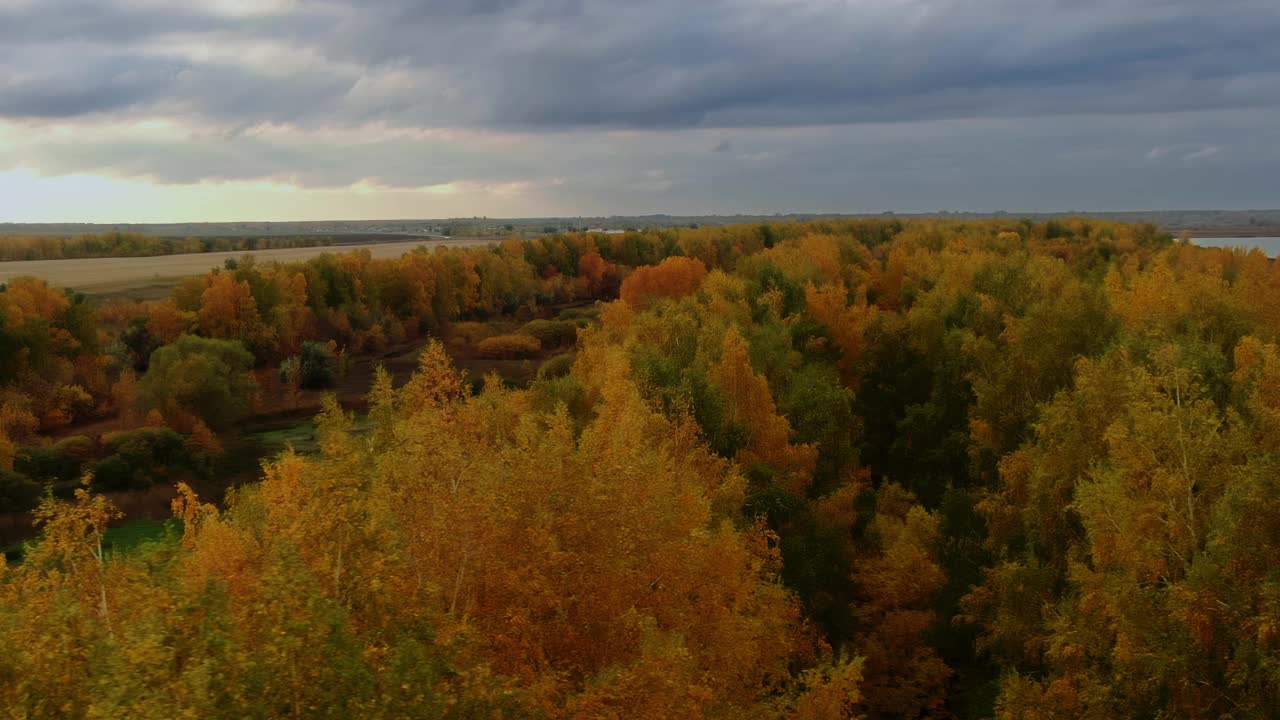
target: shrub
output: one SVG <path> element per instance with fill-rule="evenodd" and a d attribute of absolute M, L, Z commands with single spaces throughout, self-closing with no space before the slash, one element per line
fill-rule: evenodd
<path fill-rule="evenodd" d="M 79 479 L 82 462 L 82 458 L 76 454 L 58 446 L 50 447 L 26 447 L 21 449 L 15 459 L 14 470 L 38 482 L 54 483 Z"/>
<path fill-rule="evenodd" d="M 94 488 L 103 491 L 114 491 L 138 489 L 143 489 L 151 485 L 151 479 L 142 477 L 135 467 L 127 460 L 118 455 L 113 455 L 97 463 L 93 468 Z"/>
<path fill-rule="evenodd" d="M 538 378 L 556 378 L 568 375 L 574 363 L 576 358 L 575 354 L 570 352 L 555 356 L 545 361 L 538 370 Z"/>
<path fill-rule="evenodd" d="M 542 347 L 541 343 L 537 338 L 525 335 L 499 335 L 482 340 L 477 347 L 480 357 L 495 359 L 519 359 L 531 357 L 539 353 Z"/>
<path fill-rule="evenodd" d="M 558 347 L 572 344 L 576 342 L 578 327 L 576 323 L 568 320 L 539 320 L 530 321 L 521 328 L 520 334 L 535 337 L 540 341 L 543 347 Z"/>
<path fill-rule="evenodd" d="M 112 434 L 106 438 L 106 446 L 110 451 L 140 462 L 148 461 L 163 465 L 184 464 L 188 459 L 183 436 L 168 428 L 146 427 Z"/>
<path fill-rule="evenodd" d="M 88 458 L 94 454 L 97 450 L 96 443 L 86 435 L 74 435 L 62 439 L 53 444 L 53 448 L 63 452 L 71 454 L 83 460 Z"/>
<path fill-rule="evenodd" d="M 212 471 L 216 462 L 225 452 L 222 442 L 208 427 L 201 422 L 197 422 L 191 434 L 185 441 L 188 454 L 193 463 L 193 467 L 198 466 L 207 473 Z"/>
<path fill-rule="evenodd" d="M 587 393 L 574 375 L 566 375 L 561 377 L 541 377 L 530 384 L 530 394 L 535 408 L 540 412 L 553 413 L 559 404 L 563 404 L 577 423 L 582 423 L 586 421 L 590 408 Z"/>
<path fill-rule="evenodd" d="M 581 328 L 599 321 L 599 305 L 592 305 L 583 307 L 567 308 L 561 311 L 558 315 L 558 320 L 575 322 Z"/>
<path fill-rule="evenodd" d="M 41 485 L 37 482 L 22 474 L 17 472 L 0 469 L 0 512 L 21 512 L 30 510 L 38 504 L 42 491 Z"/>
<path fill-rule="evenodd" d="M 169 479 L 176 474 L 193 467 L 190 452 L 182 436 L 170 429 L 148 427 L 112 434 L 106 440 L 106 445 L 113 454 L 96 464 L 93 471 L 96 487 L 103 490 L 145 489 L 158 482 Z"/>
<path fill-rule="evenodd" d="M 286 385 L 293 385 L 295 382 L 300 388 L 301 384 L 301 364 L 299 356 L 294 355 L 289 357 L 282 361 L 278 369 L 279 377 L 280 382 Z"/>
<path fill-rule="evenodd" d="M 449 328 L 450 336 L 463 338 L 467 344 L 474 344 L 493 335 L 494 331 L 488 324 L 472 321 L 459 321 L 451 324 Z"/>
<path fill-rule="evenodd" d="M 299 380 L 301 387 L 312 389 L 330 388 L 335 384 L 337 376 L 337 359 L 333 351 L 327 344 L 312 341 L 308 341 L 303 344 L 298 361 Z"/>

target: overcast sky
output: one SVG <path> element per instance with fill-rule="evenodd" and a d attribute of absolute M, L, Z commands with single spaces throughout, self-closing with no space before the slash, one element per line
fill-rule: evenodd
<path fill-rule="evenodd" d="M 0 0 L 0 222 L 348 219 L 398 217 L 986 210 L 1238 209 L 1280 206 L 1280 0 L 185 0 Z"/>

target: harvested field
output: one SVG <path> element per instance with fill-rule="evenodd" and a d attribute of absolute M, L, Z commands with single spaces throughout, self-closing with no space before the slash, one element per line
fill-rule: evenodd
<path fill-rule="evenodd" d="M 277 249 L 248 252 L 225 252 L 139 257 L 0 262 L 0 283 L 16 277 L 31 276 L 92 295 L 120 294 L 147 297 L 163 296 L 181 278 L 205 273 L 213 269 L 223 267 L 226 260 L 251 255 L 259 262 L 287 262 L 304 261 L 325 253 L 340 253 L 367 248 L 375 258 L 398 257 L 419 247 L 463 247 L 489 244 L 487 240 L 465 239 L 448 239 L 399 242 L 379 242 L 337 246 Z"/>

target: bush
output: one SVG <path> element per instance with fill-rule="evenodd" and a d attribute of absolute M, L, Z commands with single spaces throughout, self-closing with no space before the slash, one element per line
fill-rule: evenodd
<path fill-rule="evenodd" d="M 556 378 L 568 375 L 575 361 L 576 357 L 573 352 L 558 355 L 549 359 L 542 364 L 538 371 L 538 378 Z"/>
<path fill-rule="evenodd" d="M 581 328 L 599 322 L 599 305 L 590 306 L 564 309 L 558 315 L 559 320 L 573 322 Z"/>
<path fill-rule="evenodd" d="M 58 450 L 75 456 L 83 460 L 88 458 L 94 454 L 97 450 L 95 442 L 87 436 L 83 435 L 74 435 L 62 439 L 53 444 L 53 448 Z"/>
<path fill-rule="evenodd" d="M 532 320 L 521 328 L 520 334 L 537 338 L 544 348 L 571 345 L 576 342 L 578 327 L 576 323 L 566 320 L 540 320 Z"/>
<path fill-rule="evenodd" d="M 289 357 L 282 362 L 279 369 L 280 381 L 287 384 L 296 380 L 300 388 L 321 389 L 334 387 L 338 374 L 338 359 L 328 344 L 311 341 L 303 343 L 300 355 Z"/>
<path fill-rule="evenodd" d="M 113 454 L 96 464 L 94 470 L 95 486 L 102 490 L 118 490 L 145 489 L 158 482 L 170 479 L 174 475 L 192 467 L 190 452 L 182 436 L 170 429 L 148 427 L 109 435 L 106 441 L 107 447 Z"/>
<path fill-rule="evenodd" d="M 530 393 L 534 406 L 538 411 L 547 413 L 554 412 L 560 404 L 564 405 L 577 423 L 585 423 L 591 407 L 586 392 L 577 379 L 572 374 L 556 378 L 541 377 L 530 385 Z"/>
<path fill-rule="evenodd" d="M 532 357 L 540 352 L 542 348 L 541 342 L 537 338 L 525 335 L 499 335 L 482 340 L 477 346 L 478 354 L 482 357 L 494 359 L 520 359 Z"/>
<path fill-rule="evenodd" d="M 472 321 L 458 321 L 450 325 L 449 330 L 451 337 L 463 338 L 467 344 L 474 344 L 493 335 L 494 331 L 489 324 Z"/>
<path fill-rule="evenodd" d="M 301 385 L 300 379 L 301 375 L 300 366 L 300 359 L 297 355 L 289 357 L 282 361 L 278 369 L 279 379 L 282 384 L 289 385 L 296 381 Z"/>
<path fill-rule="evenodd" d="M 152 481 L 149 477 L 145 477 L 126 459 L 118 455 L 113 455 L 97 463 L 93 468 L 94 484 L 95 489 L 103 491 L 114 491 L 140 489 L 144 489 L 150 486 Z"/>
<path fill-rule="evenodd" d="M 20 473 L 12 471 L 0 470 L 0 512 L 21 512 L 30 510 L 38 504 L 43 489 L 39 483 Z"/>
<path fill-rule="evenodd" d="M 140 462 L 148 461 L 164 465 L 182 464 L 189 460 L 183 436 L 166 427 L 144 427 L 133 430 L 114 433 L 106 437 L 106 445 L 109 451 L 122 455 Z"/>
<path fill-rule="evenodd" d="M 300 355 L 299 362 L 300 383 L 303 388 L 318 389 L 329 388 L 335 384 L 337 376 L 337 359 L 333 352 L 327 344 L 311 341 L 303 343 Z"/>
<path fill-rule="evenodd" d="M 82 458 L 76 454 L 58 446 L 50 447 L 26 447 L 21 449 L 15 458 L 14 469 L 17 473 L 27 476 L 37 482 L 53 483 L 77 480 L 81 472 Z"/>

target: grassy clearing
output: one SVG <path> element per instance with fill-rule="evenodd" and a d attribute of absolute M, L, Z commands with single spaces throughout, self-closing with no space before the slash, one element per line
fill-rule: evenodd
<path fill-rule="evenodd" d="M 243 436 L 244 442 L 254 447 L 259 457 L 266 459 L 274 458 L 289 448 L 302 455 L 310 455 L 318 453 L 320 449 L 315 424 L 309 415 L 306 419 L 294 417 L 256 424 L 246 429 Z M 358 414 L 354 417 L 353 430 L 356 435 L 363 434 L 369 427 L 368 415 Z"/>
<path fill-rule="evenodd" d="M 120 525 L 108 528 L 103 537 L 103 549 L 110 553 L 131 553 L 146 544 L 158 542 L 174 542 L 183 535 L 182 521 L 176 517 L 163 520 L 143 519 L 130 521 Z M 27 541 L 6 546 L 0 549 L 5 561 L 12 566 L 22 563 L 27 544 L 32 541 Z"/>
<path fill-rule="evenodd" d="M 274 457 L 291 447 L 297 452 L 304 455 L 318 453 L 319 447 L 314 424 L 309 420 L 301 422 L 256 430 L 245 435 L 246 440 L 261 447 L 263 457 Z"/>
<path fill-rule="evenodd" d="M 166 541 L 175 541 L 182 536 L 182 521 L 176 517 L 163 520 L 142 519 L 133 521 L 108 529 L 103 538 L 104 548 L 113 552 L 124 553 L 132 551 L 147 543 Z"/>

